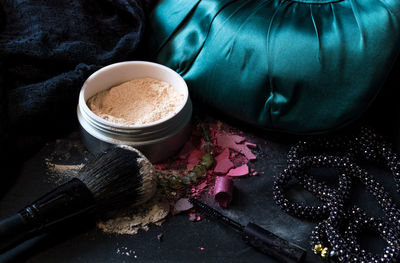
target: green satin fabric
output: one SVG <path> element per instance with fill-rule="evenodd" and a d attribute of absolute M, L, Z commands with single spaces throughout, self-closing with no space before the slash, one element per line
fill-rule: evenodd
<path fill-rule="evenodd" d="M 153 44 L 157 61 L 170 67 L 182 75 L 187 82 L 193 98 L 214 107 L 228 115 L 265 128 L 294 133 L 314 133 L 328 131 L 346 124 L 358 117 L 368 106 L 375 97 L 391 68 L 399 52 L 400 36 L 400 0 L 291 0 L 266 0 L 262 1 L 226 0 L 161 0 L 154 10 L 151 17 Z"/>

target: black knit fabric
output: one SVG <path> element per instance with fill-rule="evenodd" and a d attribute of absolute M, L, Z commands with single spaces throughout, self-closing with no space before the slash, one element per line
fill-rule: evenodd
<path fill-rule="evenodd" d="M 2 153 L 7 153 L 9 159 L 13 158 L 10 153 L 15 151 L 19 156 L 31 149 L 46 136 L 70 129 L 76 119 L 76 109 L 79 91 L 85 79 L 94 71 L 103 66 L 116 62 L 143 58 L 141 44 L 145 29 L 146 8 L 150 1 L 140 0 L 79 0 L 75 1 L 55 0 L 44 1 L 40 0 L 0 0 L 0 145 Z M 17 147 L 23 146 L 24 152 Z M 3 158 L 2 162 L 9 162 Z"/>

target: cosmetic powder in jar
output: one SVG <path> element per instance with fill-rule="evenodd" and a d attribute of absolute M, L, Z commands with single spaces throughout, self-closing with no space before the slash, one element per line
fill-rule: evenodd
<path fill-rule="evenodd" d="M 129 145 L 138 149 L 153 163 L 161 161 L 175 154 L 188 139 L 191 131 L 190 123 L 192 112 L 192 105 L 186 83 L 180 75 L 168 67 L 151 62 L 137 61 L 130 61 L 113 64 L 105 67 L 92 74 L 86 81 L 81 89 L 77 111 L 78 119 L 81 126 L 83 142 L 92 153 L 102 152 L 113 144 Z"/>
<path fill-rule="evenodd" d="M 179 106 L 183 103 L 184 95 L 178 92 L 168 83 L 151 78 L 141 78 L 128 81 L 104 91 L 99 92 L 89 99 L 87 103 L 92 112 L 105 120 L 121 124 L 129 125 L 144 124 L 150 123 L 164 118 L 171 114 L 175 113 Z"/>

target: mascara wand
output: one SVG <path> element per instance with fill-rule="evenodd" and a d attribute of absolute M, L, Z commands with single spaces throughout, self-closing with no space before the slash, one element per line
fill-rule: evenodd
<path fill-rule="evenodd" d="M 306 254 L 305 250 L 279 237 L 257 225 L 251 222 L 244 226 L 237 222 L 223 215 L 214 209 L 198 200 L 192 197 L 188 200 L 195 208 L 204 213 L 215 218 L 231 227 L 242 235 L 243 240 L 249 245 L 266 254 L 282 262 L 292 263 L 295 262 L 303 262 Z"/>

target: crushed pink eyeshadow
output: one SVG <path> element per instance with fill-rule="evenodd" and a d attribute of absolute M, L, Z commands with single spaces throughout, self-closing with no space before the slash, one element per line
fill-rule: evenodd
<path fill-rule="evenodd" d="M 185 190 L 174 190 L 172 204 L 174 211 L 178 213 L 188 211 L 189 220 L 194 221 L 201 221 L 200 215 L 190 208 L 186 202 L 187 198 L 191 197 L 200 198 L 201 196 L 214 199 L 214 184 L 216 175 L 224 176 L 228 176 L 233 179 L 249 175 L 257 175 L 258 173 L 253 168 L 249 171 L 248 163 L 252 160 L 256 160 L 256 155 L 250 150 L 258 148 L 256 144 L 247 141 L 245 137 L 237 134 L 244 134 L 240 131 L 234 133 L 230 127 L 220 122 L 211 122 L 205 124 L 208 126 L 210 139 L 214 147 L 213 153 L 215 161 L 214 167 L 208 170 L 206 174 L 203 178 L 198 178 L 197 182 L 191 185 L 189 189 Z M 194 166 L 200 162 L 203 155 L 202 148 L 204 144 L 204 140 L 201 136 L 199 130 L 194 129 L 191 137 L 178 154 L 164 163 L 155 165 L 155 169 L 169 171 L 181 177 L 185 176 L 192 170 Z M 220 205 L 227 206 L 229 202 L 225 203 L 221 201 Z M 189 208 L 184 210 L 182 208 Z"/>
<path fill-rule="evenodd" d="M 245 142 L 246 138 L 242 136 L 236 135 L 230 135 L 230 136 L 235 143 L 239 144 Z"/>
<path fill-rule="evenodd" d="M 245 138 L 243 137 L 235 135 L 233 135 L 223 132 L 222 134 L 217 137 L 217 145 L 223 148 L 229 148 L 235 151 L 243 154 L 249 160 L 254 160 L 256 159 L 256 155 L 254 155 L 245 143 L 240 143 L 245 141 L 241 140 L 241 138 Z"/>
<path fill-rule="evenodd" d="M 234 167 L 234 165 L 229 158 L 230 154 L 229 155 L 229 150 L 227 147 L 226 149 L 216 157 L 215 158 L 216 164 L 214 169 L 214 173 L 217 175 L 224 175 L 228 173 L 230 169 Z"/>
<path fill-rule="evenodd" d="M 190 203 L 188 198 L 181 198 L 175 203 L 174 208 L 172 211 L 173 216 L 174 215 L 183 212 L 187 211 L 193 208 L 193 205 Z"/>
<path fill-rule="evenodd" d="M 245 145 L 249 148 L 256 149 L 257 147 L 257 145 L 253 143 L 245 142 Z"/>
<path fill-rule="evenodd" d="M 243 164 L 242 166 L 232 169 L 228 172 L 227 176 L 234 177 L 241 177 L 249 174 L 249 166 L 248 168 L 247 164 Z"/>

